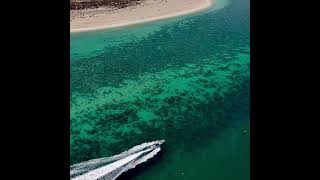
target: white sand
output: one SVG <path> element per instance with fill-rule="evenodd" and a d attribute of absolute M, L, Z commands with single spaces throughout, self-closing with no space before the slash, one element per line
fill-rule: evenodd
<path fill-rule="evenodd" d="M 124 26 L 137 24 L 147 22 L 178 16 L 184 15 L 196 12 L 202 10 L 206 9 L 214 4 L 214 0 L 169 0 L 165 1 L 161 0 L 145 0 L 147 1 L 136 6 L 128 7 L 120 9 L 101 8 L 97 9 L 83 10 L 70 10 L 70 32 L 78 32 L 94 30 L 111 28 Z"/>

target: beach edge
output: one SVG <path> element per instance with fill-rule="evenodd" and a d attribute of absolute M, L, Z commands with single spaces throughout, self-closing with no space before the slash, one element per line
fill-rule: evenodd
<path fill-rule="evenodd" d="M 70 26 L 70 33 L 76 33 L 83 32 L 100 30 L 107 29 L 118 28 L 120 27 L 131 26 L 146 23 L 156 21 L 167 19 L 170 19 L 176 17 L 188 15 L 198 12 L 206 10 L 213 6 L 215 4 L 215 0 L 206 0 L 206 3 L 201 5 L 201 6 L 190 9 L 186 9 L 183 11 L 181 11 L 164 15 L 159 16 L 155 17 L 151 17 L 139 20 L 124 22 L 125 23 L 110 24 L 112 25 L 109 24 L 91 27 L 79 28 L 73 28 L 73 30 Z"/>

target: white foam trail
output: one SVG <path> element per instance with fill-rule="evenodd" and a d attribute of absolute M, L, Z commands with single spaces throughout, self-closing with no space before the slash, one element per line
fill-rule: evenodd
<path fill-rule="evenodd" d="M 103 158 L 94 159 L 79 163 L 71 166 L 70 169 L 70 177 L 73 177 L 84 173 L 101 166 L 105 165 L 123 158 L 131 154 L 133 154 L 142 150 L 156 143 L 158 141 L 152 141 L 154 142 L 145 143 L 138 145 L 135 146 L 127 151 L 120 153 L 120 154 L 109 157 Z"/>
<path fill-rule="evenodd" d="M 144 153 L 151 151 L 148 149 L 134 154 L 122 159 L 110 164 L 99 168 L 89 172 L 85 174 L 78 177 L 74 178 L 74 180 L 80 180 L 97 179 L 102 177 L 105 175 L 110 173 L 115 170 L 137 158 Z"/>
<path fill-rule="evenodd" d="M 155 156 L 161 149 L 160 147 L 155 149 L 154 150 L 141 158 L 136 161 L 135 161 L 132 163 L 131 163 L 119 173 L 111 179 L 109 180 L 113 180 L 116 179 L 119 175 L 120 177 L 121 173 L 125 172 L 130 169 L 135 168 L 137 165 L 147 161 L 149 159 Z"/>
<path fill-rule="evenodd" d="M 70 168 L 70 178 L 73 180 L 87 180 L 102 179 L 113 180 L 117 178 L 120 174 L 128 170 L 133 168 L 137 165 L 146 161 L 154 156 L 161 150 L 159 146 L 164 142 L 162 141 L 152 141 L 154 142 L 145 143 L 135 146 L 127 151 L 111 157 L 94 159 L 73 165 Z"/>

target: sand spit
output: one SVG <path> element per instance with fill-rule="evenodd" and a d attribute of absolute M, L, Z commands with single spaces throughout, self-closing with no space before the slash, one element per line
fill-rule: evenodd
<path fill-rule="evenodd" d="M 214 0 L 143 0 L 139 1 L 136 1 L 132 4 L 107 6 L 102 6 L 98 8 L 92 7 L 94 8 L 76 9 L 70 10 L 70 32 L 78 32 L 111 28 L 124 26 L 137 24 L 147 22 L 179 16 L 188 14 L 203 10 L 209 7 L 213 4 Z"/>

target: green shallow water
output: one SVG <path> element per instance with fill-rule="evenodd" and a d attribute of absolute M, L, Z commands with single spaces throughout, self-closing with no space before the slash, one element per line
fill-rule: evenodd
<path fill-rule="evenodd" d="M 70 45 L 71 62 L 70 73 L 71 77 L 70 120 L 70 160 L 71 164 L 94 158 L 109 156 L 119 153 L 141 143 L 158 139 L 165 139 L 161 153 L 151 160 L 122 175 L 119 179 L 249 179 L 250 158 L 249 154 L 250 138 L 249 124 L 250 120 L 250 61 L 249 0 L 234 0 L 230 1 L 218 0 L 217 5 L 208 11 L 188 16 L 136 26 L 93 32 L 71 34 Z"/>

